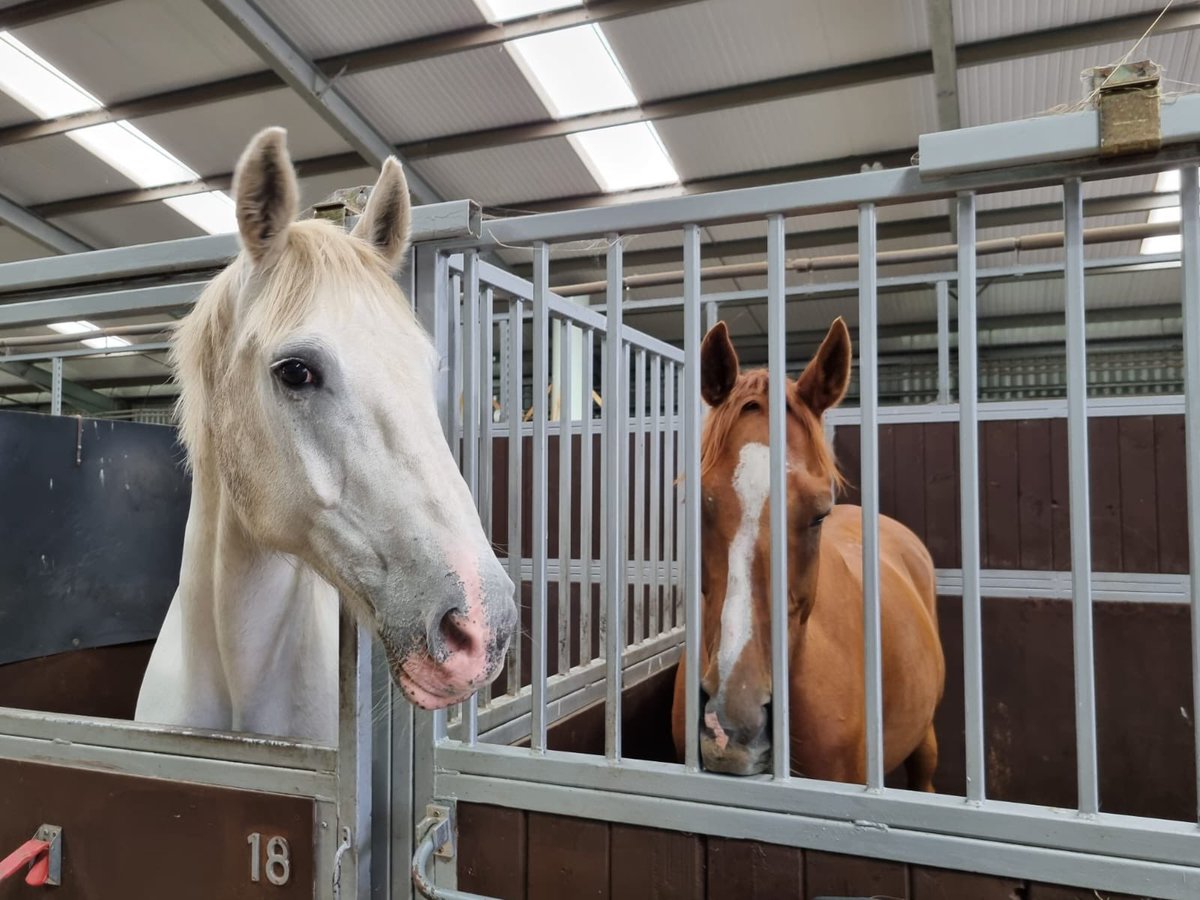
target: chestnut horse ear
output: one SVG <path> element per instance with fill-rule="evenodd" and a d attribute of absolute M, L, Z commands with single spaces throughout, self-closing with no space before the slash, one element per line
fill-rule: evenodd
<path fill-rule="evenodd" d="M 817 352 L 796 382 L 795 390 L 799 398 L 818 416 L 840 403 L 848 388 L 851 374 L 852 352 L 850 334 L 841 316 L 835 319 Z"/>
<path fill-rule="evenodd" d="M 401 165 L 395 157 L 389 157 L 384 163 L 379 177 L 369 196 L 366 206 L 351 234 L 371 244 L 394 269 L 409 246 L 411 222 L 411 203 L 407 182 Z"/>
<path fill-rule="evenodd" d="M 726 323 L 722 320 L 716 323 L 705 336 L 700 349 L 701 367 L 700 375 L 701 387 L 701 394 L 706 403 L 714 407 L 723 403 L 733 388 L 739 376 L 739 361 L 731 341 Z"/>
<path fill-rule="evenodd" d="M 276 260 L 286 243 L 286 232 L 298 212 L 298 188 L 295 174 L 286 146 L 286 130 L 271 126 L 259 132 L 250 142 L 236 165 L 233 180 L 237 222 L 243 247 L 256 265 L 270 264 Z"/>

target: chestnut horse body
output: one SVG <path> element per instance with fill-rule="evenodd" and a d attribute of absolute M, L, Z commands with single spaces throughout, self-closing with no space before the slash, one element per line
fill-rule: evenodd
<path fill-rule="evenodd" d="M 765 370 L 741 372 L 724 323 L 718 323 L 705 338 L 701 355 L 702 394 L 709 407 L 702 440 L 702 523 L 701 722 L 685 722 L 685 671 L 682 661 L 677 672 L 672 726 L 677 752 L 682 759 L 686 727 L 699 728 L 702 761 L 707 770 L 747 776 L 770 769 L 770 556 L 767 382 Z M 790 756 L 792 773 L 820 779 L 864 783 L 866 770 L 861 508 L 833 503 L 840 479 L 822 425 L 823 412 L 840 402 L 850 381 L 850 335 L 839 317 L 804 374 L 787 384 L 788 620 Z M 935 575 L 930 555 L 917 536 L 896 520 L 879 517 L 884 753 L 885 772 L 906 763 L 909 788 L 930 791 L 938 757 L 932 718 L 944 688 L 944 660 L 937 629 Z"/>

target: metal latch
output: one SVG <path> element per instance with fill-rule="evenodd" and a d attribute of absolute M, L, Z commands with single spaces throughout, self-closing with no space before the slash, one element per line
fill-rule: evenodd
<path fill-rule="evenodd" d="M 0 882 L 17 874 L 23 869 L 27 869 L 25 881 L 29 886 L 60 886 L 62 877 L 62 830 L 60 826 L 44 824 L 37 829 L 34 836 L 0 861 Z"/>
<path fill-rule="evenodd" d="M 412 860 L 412 879 L 419 895 L 430 900 L 496 900 L 485 896 L 436 886 L 425 870 L 434 856 L 441 859 L 453 859 L 455 852 L 455 837 L 450 807 L 437 804 L 429 804 L 426 808 L 426 815 L 417 828 L 417 847 Z"/>
<path fill-rule="evenodd" d="M 1089 97 L 1093 97 L 1099 116 L 1101 157 L 1157 151 L 1161 146 L 1160 102 L 1161 98 L 1161 66 L 1149 60 L 1088 69 L 1084 74 L 1086 86 L 1090 82 Z"/>

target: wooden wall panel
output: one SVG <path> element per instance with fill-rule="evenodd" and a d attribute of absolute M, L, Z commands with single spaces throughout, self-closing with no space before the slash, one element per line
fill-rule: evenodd
<path fill-rule="evenodd" d="M 775 900 L 779 898 L 797 898 L 803 896 L 804 885 L 803 870 L 803 851 L 795 848 L 708 836 L 707 841 L 707 900 Z"/>
<path fill-rule="evenodd" d="M 1092 563 L 1094 571 L 1122 572 L 1122 512 L 1120 482 L 1120 420 L 1114 417 L 1102 417 L 1089 421 L 1089 476 L 1090 484 Z"/>
<path fill-rule="evenodd" d="M 1017 451 L 1019 463 L 1018 527 L 1020 536 L 1020 556 L 1018 568 L 1029 570 L 1051 570 L 1053 566 L 1053 524 L 1052 471 L 1050 439 L 1050 420 L 1034 419 L 1017 422 Z"/>
<path fill-rule="evenodd" d="M 1020 880 L 941 869 L 910 866 L 911 900 L 1001 900 L 1025 900 L 1025 883 Z"/>
<path fill-rule="evenodd" d="M 961 566 L 960 490 L 958 456 L 958 429 L 954 423 L 927 423 L 922 428 L 925 453 L 926 496 L 925 501 L 926 544 L 937 566 L 955 568 Z"/>
<path fill-rule="evenodd" d="M 1155 434 L 1154 417 L 1140 416 L 1118 419 L 1119 450 L 1120 520 L 1123 572 L 1154 572 L 1158 566 L 1158 518 L 1156 508 Z"/>
<path fill-rule="evenodd" d="M 457 871 L 459 890 L 482 893 L 505 900 L 524 900 L 526 893 L 527 871 L 527 850 L 526 815 L 524 811 L 483 804 L 460 804 L 457 809 L 458 845 Z"/>
<path fill-rule="evenodd" d="M 805 900 L 820 897 L 870 897 L 879 896 L 909 900 L 907 867 L 900 863 L 809 850 L 805 854 Z"/>
<path fill-rule="evenodd" d="M 613 898 L 643 898 L 647 900 L 692 900 L 705 894 L 705 850 L 703 837 L 699 835 L 613 823 L 610 835 L 610 874 L 611 894 Z"/>
<path fill-rule="evenodd" d="M 1070 570 L 1071 566 L 1069 486 L 1069 470 L 1066 419 L 1051 419 L 1050 424 L 1052 521 L 1054 569 L 1060 571 Z"/>
<path fill-rule="evenodd" d="M 981 535 L 983 568 L 1000 569 L 1015 569 L 1020 567 L 1021 545 L 1019 501 L 1020 495 L 1018 445 L 1018 423 L 1014 421 L 981 422 L 981 494 L 982 498 Z"/>
<path fill-rule="evenodd" d="M 924 428 L 896 427 L 891 433 L 893 460 L 891 474 L 894 484 L 894 515 L 901 518 L 923 542 L 927 540 L 927 515 L 926 506 L 927 482 Z"/>
<path fill-rule="evenodd" d="M 1188 538 L 1188 522 L 1186 492 L 1186 457 L 1183 416 L 1154 416 L 1155 438 L 1156 505 L 1159 560 L 1159 571 L 1166 573 L 1187 573 L 1189 568 L 1187 544 Z"/>
<path fill-rule="evenodd" d="M 611 896 L 609 878 L 609 823 L 541 813 L 528 813 L 528 900 L 561 900 L 565 898 L 607 898 Z"/>

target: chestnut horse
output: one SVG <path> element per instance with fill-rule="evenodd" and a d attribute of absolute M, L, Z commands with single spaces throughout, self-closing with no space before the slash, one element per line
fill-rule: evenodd
<path fill-rule="evenodd" d="M 706 335 L 701 350 L 701 392 L 708 407 L 701 444 L 702 613 L 700 654 L 702 722 L 685 722 L 685 670 L 681 661 L 676 677 L 672 729 L 677 751 L 682 759 L 686 728 L 699 728 L 702 760 L 706 770 L 742 775 L 760 774 L 771 766 L 771 735 L 768 710 L 772 695 L 770 643 L 768 380 L 765 369 L 742 373 L 725 324 L 719 321 Z M 851 378 L 851 344 L 846 324 L 837 318 L 812 361 L 796 381 L 787 380 L 788 609 L 789 702 L 792 773 L 820 779 L 864 784 L 866 771 L 861 508 L 833 502 L 841 479 L 823 429 L 822 414 L 842 400 Z M 885 772 L 906 763 L 909 788 L 930 791 L 938 755 L 933 716 L 944 689 L 944 661 L 936 624 L 935 573 L 929 552 L 912 532 L 893 518 L 879 517 L 884 753 Z"/>

